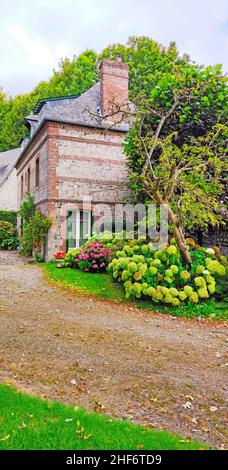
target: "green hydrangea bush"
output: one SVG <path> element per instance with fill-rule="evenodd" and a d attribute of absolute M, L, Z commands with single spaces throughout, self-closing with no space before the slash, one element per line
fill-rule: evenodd
<path fill-rule="evenodd" d="M 207 249 L 200 247 L 190 247 L 193 263 L 187 267 L 183 265 L 181 256 L 173 239 L 169 246 L 155 251 L 151 246 L 143 241 L 138 241 L 132 240 L 120 250 L 116 252 L 115 257 L 108 266 L 108 271 L 112 273 L 113 279 L 123 284 L 127 299 L 133 297 L 138 299 L 145 298 L 149 299 L 156 303 L 169 304 L 173 306 L 178 306 L 183 302 L 188 302 L 197 303 L 206 299 L 215 294 L 216 289 L 219 278 L 225 276 L 226 272 L 226 258 L 222 257 L 218 260 L 213 249 L 209 248 Z"/>

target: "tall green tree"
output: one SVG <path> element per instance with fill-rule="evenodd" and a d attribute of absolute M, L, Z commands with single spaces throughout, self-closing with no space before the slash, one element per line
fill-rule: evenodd
<path fill-rule="evenodd" d="M 74 94 L 79 95 L 95 84 L 98 79 L 97 64 L 97 56 L 95 52 L 91 50 L 87 50 L 71 61 L 67 59 L 62 60 L 59 65 L 59 70 L 53 72 L 53 75 L 49 81 L 41 81 L 35 89 L 30 93 L 16 96 L 15 98 L 8 98 L 2 93 L 0 93 L 0 150 L 2 151 L 18 147 L 21 138 L 26 136 L 28 131 L 24 121 L 25 116 L 30 114 L 36 103 L 40 99 L 50 97 L 56 97 Z"/>

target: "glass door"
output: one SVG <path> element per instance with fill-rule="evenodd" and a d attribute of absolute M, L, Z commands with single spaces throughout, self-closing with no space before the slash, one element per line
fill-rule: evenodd
<path fill-rule="evenodd" d="M 88 240 L 91 235 L 91 211 L 75 210 L 77 211 L 69 211 L 67 217 L 67 249 L 72 248 L 77 248 L 83 244 Z"/>

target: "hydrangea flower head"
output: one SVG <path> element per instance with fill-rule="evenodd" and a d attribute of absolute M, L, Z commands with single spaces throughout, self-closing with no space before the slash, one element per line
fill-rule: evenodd
<path fill-rule="evenodd" d="M 171 267 L 170 268 L 173 274 L 177 274 L 178 270 L 178 267 L 175 265 L 171 265 Z"/>
<path fill-rule="evenodd" d="M 204 278 L 199 276 L 195 278 L 194 281 L 196 286 L 198 287 L 202 287 L 202 288 L 206 286 L 206 282 Z"/>
<path fill-rule="evenodd" d="M 198 303 L 199 299 L 197 292 L 193 292 L 189 298 L 190 301 L 194 303 Z"/>
<path fill-rule="evenodd" d="M 174 254 L 178 253 L 177 252 L 177 249 L 175 245 L 170 245 L 167 249 L 167 253 L 171 255 Z"/>
<path fill-rule="evenodd" d="M 205 250 L 207 254 L 212 255 L 216 254 L 215 253 L 214 249 L 212 248 L 208 248 Z"/>

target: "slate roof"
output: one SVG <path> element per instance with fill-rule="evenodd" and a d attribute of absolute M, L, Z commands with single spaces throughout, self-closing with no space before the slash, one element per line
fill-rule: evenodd
<path fill-rule="evenodd" d="M 31 115 L 26 117 L 27 122 L 32 125 L 32 134 L 34 134 L 35 130 L 43 121 L 50 120 L 88 126 L 105 128 L 105 124 L 100 116 L 100 82 L 95 84 L 95 85 L 78 97 L 74 95 L 56 98 L 48 98 L 43 100 L 39 100 Z M 111 127 L 112 129 L 127 132 L 129 127 L 126 124 L 122 123 Z"/>
<path fill-rule="evenodd" d="M 43 99 L 39 99 L 35 106 L 33 110 L 33 114 L 35 115 L 39 114 L 40 111 L 45 104 L 49 101 L 56 101 L 68 99 L 78 98 L 80 96 L 78 95 L 63 95 L 65 96 L 55 97 L 51 97 L 53 98 L 48 97 Z"/>
<path fill-rule="evenodd" d="M 84 126 L 105 129 L 111 126 L 101 118 L 100 87 L 100 80 L 88 90 L 79 96 L 74 95 L 61 97 L 40 99 L 33 110 L 33 113 L 25 118 L 25 122 L 30 129 L 30 138 L 25 138 L 22 143 L 20 156 L 17 161 L 18 163 L 24 152 L 29 146 L 34 137 L 35 137 L 46 121 L 53 121 L 68 124 Z M 111 125 L 112 130 L 124 132 L 128 132 L 130 126 L 126 123 L 122 122 Z"/>
<path fill-rule="evenodd" d="M 21 148 L 17 148 L 12 150 L 1 152 L 0 153 L 0 186 L 2 185 L 9 174 L 14 167 L 17 160 L 20 154 Z"/>

